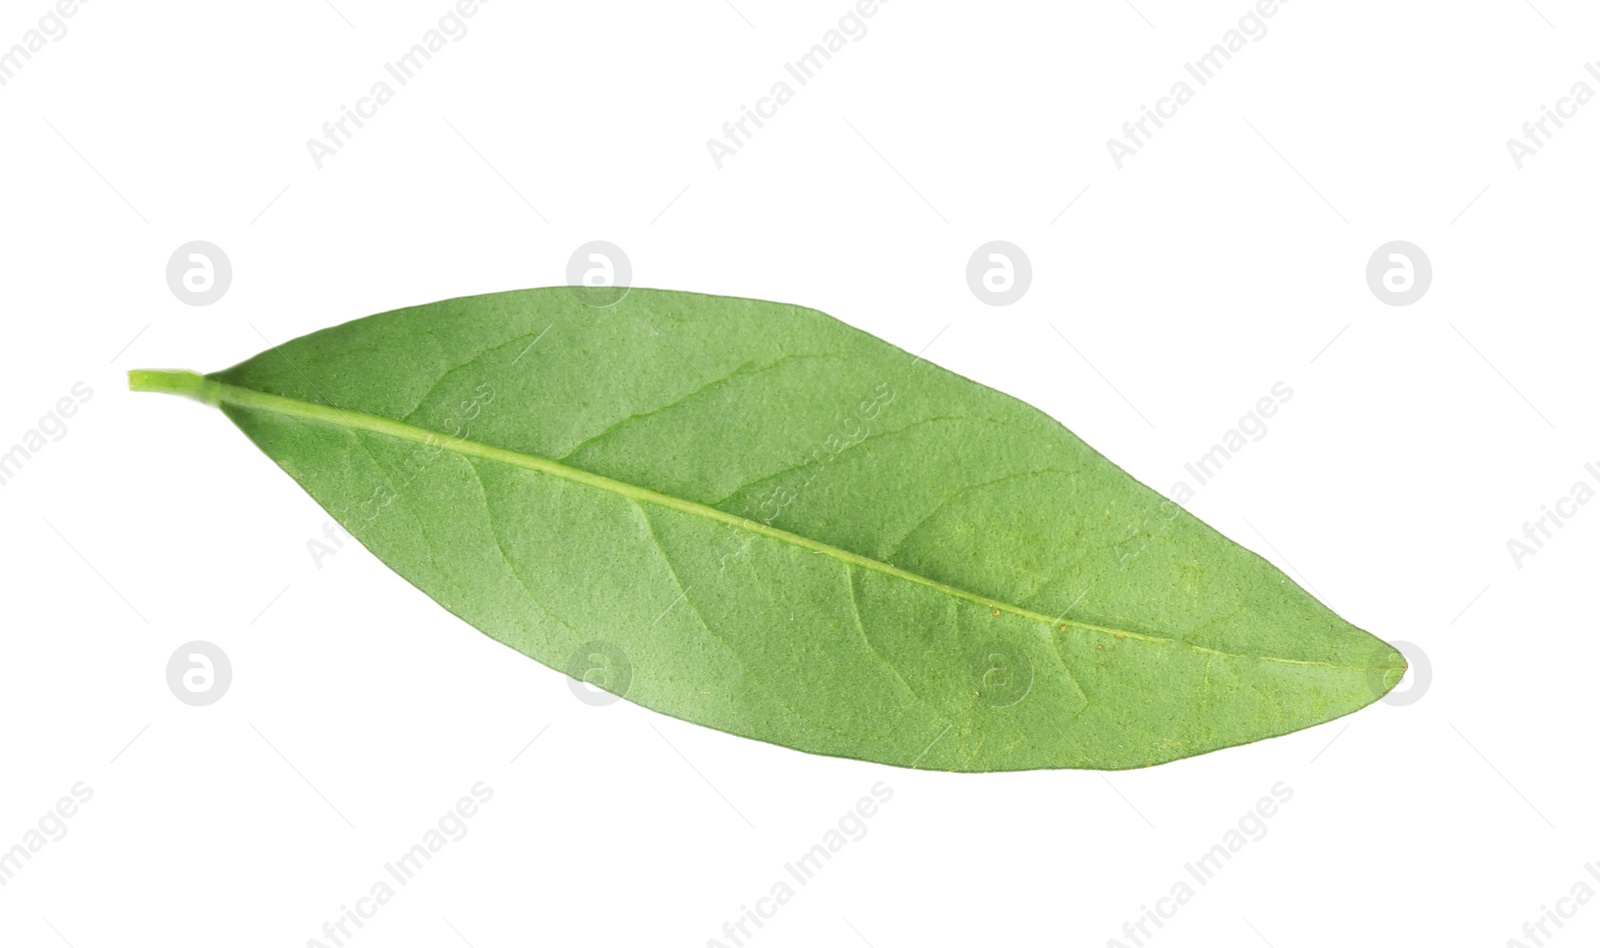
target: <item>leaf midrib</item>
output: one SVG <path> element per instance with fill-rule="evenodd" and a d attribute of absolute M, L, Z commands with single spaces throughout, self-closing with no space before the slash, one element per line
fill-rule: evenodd
<path fill-rule="evenodd" d="M 580 469 L 555 460 L 466 439 L 454 438 L 411 423 L 246 388 L 188 371 L 138 370 L 130 373 L 130 388 L 137 391 L 156 391 L 187 396 L 219 408 L 224 403 L 355 431 L 366 431 L 416 443 L 442 441 L 444 449 L 466 457 L 494 461 L 550 475 L 612 493 L 636 502 L 645 502 L 714 521 L 819 553 L 849 564 L 931 588 L 946 595 L 1017 616 L 1045 627 L 1047 637 L 1055 626 L 1163 645 L 1179 644 L 1206 655 L 1351 671 L 1386 671 L 1388 666 L 1355 665 L 1226 651 L 1173 638 L 1113 628 L 1060 617 L 1052 618 L 1025 608 L 950 585 L 912 571 L 703 504 Z"/>

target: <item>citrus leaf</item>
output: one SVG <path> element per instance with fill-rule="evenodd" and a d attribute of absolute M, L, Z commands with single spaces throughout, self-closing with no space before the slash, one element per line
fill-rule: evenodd
<path fill-rule="evenodd" d="M 217 374 L 136 370 L 131 388 L 184 394 L 217 406 L 378 558 L 457 616 L 515 650 L 651 709 L 703 725 L 805 751 L 924 769 L 966 771 L 1147 766 L 1325 723 L 1381 698 L 1406 668 L 1395 649 L 1341 619 L 1275 568 L 1138 482 L 1037 409 L 940 368 L 811 309 L 671 291 L 552 288 L 450 300 L 368 317 L 291 341 Z"/>

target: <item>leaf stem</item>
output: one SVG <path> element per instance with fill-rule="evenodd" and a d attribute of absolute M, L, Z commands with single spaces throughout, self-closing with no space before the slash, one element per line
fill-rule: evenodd
<path fill-rule="evenodd" d="M 179 370 L 136 369 L 128 372 L 129 390 L 136 392 L 154 392 L 188 397 L 216 407 L 221 405 L 223 384 L 191 371 Z"/>

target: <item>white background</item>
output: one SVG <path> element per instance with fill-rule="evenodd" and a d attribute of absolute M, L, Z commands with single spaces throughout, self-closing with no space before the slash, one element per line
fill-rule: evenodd
<path fill-rule="evenodd" d="M 0 891 L 0 941 L 8 945 L 306 945 L 478 780 L 495 798 L 349 945 L 704 945 L 773 885 L 877 781 L 894 799 L 747 945 L 1106 944 L 1159 898 L 1278 780 L 1294 799 L 1148 943 L 1180 945 L 1501 945 L 1572 889 L 1599 854 L 1592 773 L 1600 503 L 1585 507 L 1519 569 L 1505 545 L 1600 463 L 1594 420 L 1597 103 L 1586 106 L 1518 171 L 1504 145 L 1600 60 L 1600 13 L 1578 0 L 1292 3 L 1119 172 L 1104 145 L 1247 12 L 1247 0 L 891 3 L 719 171 L 705 146 L 847 12 L 846 0 L 488 5 L 320 171 L 305 146 L 447 11 L 447 0 L 117 4 L 99 0 L 0 87 L 0 261 L 5 299 L 0 451 L 19 441 L 80 380 L 94 391 L 67 429 L 0 488 L 4 602 L 0 644 L 0 848 L 16 843 L 79 780 L 94 796 Z M 572 249 L 598 238 L 626 249 L 638 284 L 809 304 L 1043 409 L 1164 493 L 1277 380 L 1295 397 L 1188 507 L 1306 583 L 1341 614 L 1432 664 L 1425 694 L 1283 738 L 1132 773 L 934 774 L 803 755 L 670 720 L 625 702 L 598 709 L 576 699 L 565 678 L 477 634 L 353 546 L 315 566 L 306 548 L 328 518 L 214 410 L 125 390 L 123 371 L 142 365 L 217 370 L 283 340 L 364 314 L 460 295 L 562 283 Z M 1032 288 L 1011 307 L 985 306 L 965 285 L 967 257 L 995 238 L 1019 244 L 1033 260 Z M 214 306 L 186 306 L 164 280 L 168 256 L 192 239 L 216 242 L 233 260 L 233 286 Z M 164 680 L 169 654 L 200 638 L 232 657 L 232 689 L 205 709 L 179 703 Z M 1435 281 L 1418 304 L 1387 306 L 1365 284 L 1367 257 L 1397 238 L 1427 251 Z M 47 0 L 6 0 L 0 49 L 34 28 Z M 1587 904 L 1554 941 L 1593 944 L 1600 909 Z"/>

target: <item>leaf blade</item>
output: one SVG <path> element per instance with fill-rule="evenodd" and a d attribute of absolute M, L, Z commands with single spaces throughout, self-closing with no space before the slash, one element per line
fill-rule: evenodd
<path fill-rule="evenodd" d="M 366 318 L 287 343 L 206 380 L 204 394 L 392 568 L 472 625 L 555 668 L 587 640 L 618 640 L 634 661 L 632 700 L 672 715 L 803 750 L 936 769 L 1141 766 L 1286 732 L 1343 715 L 1381 696 L 1403 666 L 1380 641 L 1348 625 L 1268 564 L 1160 499 L 1037 410 L 940 369 L 812 310 L 642 289 L 600 315 L 558 288 L 456 300 Z M 463 432 L 463 413 L 484 378 L 496 394 Z M 469 531 L 450 529 L 448 513 L 475 509 Z M 494 561 L 507 568 L 473 573 L 446 564 Z M 441 436 L 449 443 L 418 466 L 415 452 Z"/>

